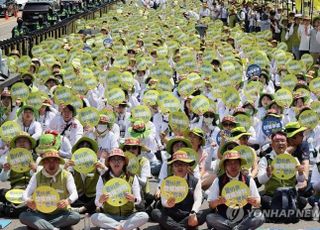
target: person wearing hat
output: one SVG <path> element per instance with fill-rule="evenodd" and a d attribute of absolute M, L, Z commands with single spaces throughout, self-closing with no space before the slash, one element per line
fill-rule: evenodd
<path fill-rule="evenodd" d="M 72 206 L 71 210 L 75 211 L 81 214 L 87 212 L 91 214 L 96 211 L 95 201 L 96 191 L 96 185 L 98 181 L 100 175 L 104 174 L 107 168 L 103 162 L 99 161 L 95 163 L 95 168 L 92 172 L 84 174 L 77 171 L 73 168 L 75 165 L 74 161 L 70 160 L 65 164 L 64 168 L 71 172 L 74 178 L 76 187 L 77 189 L 79 198 L 70 206 Z M 88 148 L 92 150 L 97 154 L 98 150 L 98 145 L 96 141 L 87 137 L 81 137 L 73 147 L 71 152 L 73 153 L 82 148 Z"/>
<path fill-rule="evenodd" d="M 310 153 L 309 146 L 308 142 L 304 140 L 304 131 L 308 130 L 307 129 L 306 127 L 301 126 L 299 122 L 289 122 L 285 127 L 284 131 L 286 132 L 287 136 L 288 143 L 287 152 L 298 159 L 300 163 L 304 168 L 304 171 L 305 177 L 308 181 L 309 173 Z M 306 180 L 303 184 L 303 186 L 301 183 L 300 190 L 308 185 Z"/>
<path fill-rule="evenodd" d="M 296 175 L 290 179 L 284 180 L 279 179 L 272 173 L 273 169 L 271 165 L 275 157 L 280 154 L 289 154 L 287 151 L 288 142 L 287 141 L 287 134 L 282 131 L 277 131 L 271 135 L 270 140 L 271 138 L 271 143 L 272 151 L 265 156 L 261 158 L 259 162 L 258 173 L 257 179 L 260 184 L 264 185 L 264 189 L 262 193 L 262 199 L 261 201 L 262 209 L 267 209 L 265 210 L 271 209 L 271 204 L 273 196 L 277 188 L 283 187 L 287 187 L 291 189 L 295 190 L 296 183 L 303 183 L 306 179 L 304 172 L 304 167 L 298 164 L 297 169 Z M 301 199 L 300 200 L 298 196 L 297 203 L 297 207 L 303 209 L 307 203 L 305 199 Z"/>
<path fill-rule="evenodd" d="M 60 165 L 64 164 L 64 160 L 59 156 L 59 152 L 53 149 L 49 149 L 43 153 L 42 158 L 39 164 L 43 165 L 43 169 L 33 175 L 26 189 L 23 194 L 23 199 L 31 211 L 27 212 L 22 212 L 19 217 L 21 223 L 33 229 L 53 229 L 51 230 L 69 227 L 76 224 L 80 221 L 80 215 L 77 213 L 69 210 L 70 204 L 74 202 L 79 198 L 72 174 L 61 167 Z M 57 210 L 51 213 L 43 213 L 37 210 L 37 205 L 33 198 L 33 194 L 38 186 L 49 186 L 55 189 L 59 194 L 60 200 L 57 204 Z"/>
<path fill-rule="evenodd" d="M 20 126 L 23 131 L 28 133 L 36 140 L 38 140 L 41 135 L 43 130 L 42 129 L 41 125 L 37 120 L 36 122 L 37 115 L 38 115 L 36 110 L 32 106 L 24 105 L 19 110 L 17 114 L 17 122 Z"/>
<path fill-rule="evenodd" d="M 136 209 L 141 210 L 142 210 L 148 207 L 151 202 L 152 204 L 153 197 L 151 198 L 149 183 L 149 179 L 152 175 L 151 172 L 151 168 L 149 160 L 144 156 L 140 154 L 142 154 L 142 152 L 147 152 L 148 150 L 141 142 L 139 139 L 131 137 L 127 137 L 124 141 L 123 146 L 122 144 L 121 149 L 125 152 L 129 152 L 135 155 L 138 161 L 138 168 L 137 172 L 130 172 L 135 174 L 139 182 L 140 187 L 142 190 L 142 197 L 145 199 L 139 205 Z"/>
<path fill-rule="evenodd" d="M 54 87 L 59 85 L 60 83 L 58 79 L 54 76 L 52 76 L 50 75 L 46 80 L 44 84 L 49 91 Z"/>
<path fill-rule="evenodd" d="M 66 138 L 58 133 L 58 131 L 54 130 L 46 130 L 45 133 L 41 135 L 39 139 L 39 143 L 35 150 L 38 156 L 37 163 L 39 163 L 38 161 L 42 160 L 41 159 L 42 154 L 48 149 L 54 149 L 58 151 L 60 156 L 65 159 L 70 159 L 71 157 L 71 151 L 72 147 L 70 142 L 68 138 Z"/>
<path fill-rule="evenodd" d="M 224 154 L 222 159 L 219 164 L 219 167 L 224 170 L 225 173 L 215 179 L 212 185 L 209 190 L 208 200 L 210 209 L 216 210 L 216 213 L 212 213 L 207 215 L 206 220 L 207 225 L 209 229 L 256 229 L 262 225 L 265 221 L 264 216 L 256 210 L 254 213 L 251 212 L 252 208 L 259 208 L 261 199 L 256 185 L 253 179 L 250 177 L 241 173 L 241 166 L 245 165 L 246 161 L 241 157 L 240 153 L 234 150 L 227 150 Z M 243 217 L 236 221 L 230 220 L 228 219 L 232 217 L 228 214 L 231 208 L 226 207 L 226 198 L 222 196 L 222 191 L 225 185 L 229 182 L 234 180 L 240 181 L 244 183 L 248 186 L 250 191 L 250 195 L 246 198 L 247 204 L 242 208 L 243 212 Z"/>
<path fill-rule="evenodd" d="M 95 203 L 97 207 L 101 209 L 101 213 L 96 213 L 91 216 L 91 221 L 94 226 L 105 229 L 130 229 L 139 228 L 147 222 L 149 218 L 146 212 L 134 212 L 134 205 L 140 204 L 141 200 L 139 181 L 136 176 L 130 175 L 126 169 L 129 161 L 130 160 L 126 157 L 121 149 L 116 148 L 111 151 L 106 160 L 106 165 L 108 169 L 104 174 L 100 176 L 98 182 L 96 186 L 96 194 Z M 110 197 L 110 193 L 104 192 L 103 188 L 106 182 L 114 178 L 120 178 L 127 181 L 127 182 L 131 188 L 132 193 L 126 193 L 125 198 L 129 201 L 126 203 L 116 208 L 108 203 L 108 199 L 113 199 Z"/>
<path fill-rule="evenodd" d="M 25 73 L 23 74 L 22 74 L 21 78 L 24 83 L 29 87 L 31 93 L 32 92 L 37 92 L 38 90 L 38 89 L 33 83 L 34 79 L 35 79 L 33 74 L 29 73 Z"/>
<path fill-rule="evenodd" d="M 299 51 L 301 56 L 304 54 L 309 53 L 309 47 L 310 37 L 310 33 L 312 28 L 311 23 L 311 18 L 308 16 L 304 16 L 300 25 L 298 29 L 298 35 L 300 39 Z"/>
<path fill-rule="evenodd" d="M 57 111 L 51 107 L 51 102 L 49 99 L 45 99 L 42 104 L 42 105 L 39 110 L 39 116 L 37 117 L 37 121 L 41 124 L 42 130 L 46 131 L 49 127 L 50 122 L 53 120 L 57 113 Z"/>
<path fill-rule="evenodd" d="M 176 203 L 174 196 L 166 200 L 162 195 L 161 198 L 162 208 L 152 210 L 151 215 L 152 220 L 160 224 L 160 227 L 164 229 L 195 229 L 204 223 L 208 210 L 200 210 L 202 199 L 201 180 L 194 177 L 191 171 L 192 171 L 191 167 L 195 164 L 195 161 L 189 158 L 188 154 L 185 151 L 179 150 L 173 154 L 172 160 L 167 163 L 171 169 L 172 175 L 167 176 L 174 176 L 181 177 L 186 179 L 188 184 L 188 193 L 186 197 L 182 202 Z"/>
<path fill-rule="evenodd" d="M 101 157 L 105 158 L 105 154 L 110 153 L 111 150 L 119 147 L 119 145 L 114 134 L 111 130 L 111 122 L 108 117 L 107 115 L 101 114 L 100 115 L 99 122 L 97 126 L 95 127 L 93 131 L 85 133 L 85 137 L 86 136 L 96 141 L 98 145 L 98 154 L 99 158 Z"/>
<path fill-rule="evenodd" d="M 26 189 L 28 182 L 33 174 L 36 170 L 36 164 L 32 163 L 30 165 L 30 170 L 24 173 L 19 173 L 11 170 L 11 166 L 6 159 L 7 153 L 0 158 L 4 158 L 2 164 L 2 169 L 0 175 L 0 182 L 10 182 L 10 189 L 21 189 Z M 15 136 L 10 142 L 10 149 L 21 148 L 25 149 L 32 152 L 36 145 L 36 141 L 26 132 L 21 132 Z M 9 189 L 2 188 L 4 189 L 0 189 L 0 203 L 3 203 L 4 213 L 5 215 L 17 217 L 19 213 L 26 210 L 26 205 L 16 209 L 5 197 L 6 193 Z"/>
<path fill-rule="evenodd" d="M 70 142 L 72 146 L 82 137 L 83 133 L 83 127 L 80 123 L 78 119 L 75 118 L 76 114 L 76 109 L 73 105 L 69 104 L 66 105 L 62 107 L 61 115 L 56 115 L 54 119 L 50 122 L 49 127 L 52 130 L 56 130 L 60 133 L 59 134 L 69 139 Z"/>
<path fill-rule="evenodd" d="M 0 124 L 1 126 L 5 121 L 14 120 L 18 107 L 13 105 L 11 94 L 7 87 L 1 92 L 0 101 Z"/>

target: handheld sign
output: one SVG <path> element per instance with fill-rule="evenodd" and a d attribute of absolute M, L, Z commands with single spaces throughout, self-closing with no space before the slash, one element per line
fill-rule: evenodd
<path fill-rule="evenodd" d="M 108 105 L 109 104 L 113 106 L 116 106 L 123 102 L 125 99 L 125 95 L 124 91 L 120 88 L 113 88 L 113 89 L 105 91 L 105 95 L 108 101 Z"/>
<path fill-rule="evenodd" d="M 158 99 L 159 93 L 157 90 L 149 90 L 145 92 L 143 96 L 143 103 L 144 103 L 151 106 L 156 105 Z"/>
<path fill-rule="evenodd" d="M 8 191 L 7 191 L 5 195 L 5 198 L 10 202 L 14 204 L 22 204 L 24 201 L 22 197 L 24 192 L 24 190 L 22 189 L 12 189 Z"/>
<path fill-rule="evenodd" d="M 187 116 L 184 112 L 174 112 L 169 114 L 169 125 L 174 132 L 184 132 L 188 130 L 189 126 L 189 120 Z"/>
<path fill-rule="evenodd" d="M 287 89 L 278 89 L 274 95 L 275 100 L 277 104 L 283 107 L 288 107 L 292 104 L 293 98 L 292 93 Z"/>
<path fill-rule="evenodd" d="M 119 207 L 125 205 L 128 201 L 125 196 L 126 193 L 131 193 L 131 188 L 127 181 L 123 179 L 119 178 L 114 178 L 106 182 L 103 189 L 104 193 L 108 193 L 109 194 L 109 198 L 107 201 L 108 204 L 112 206 Z"/>
<path fill-rule="evenodd" d="M 96 126 L 99 122 L 99 112 L 96 108 L 92 107 L 86 107 L 84 108 L 83 108 L 78 111 L 79 119 L 80 123 L 85 126 L 88 125 L 92 127 Z"/>
<path fill-rule="evenodd" d="M 316 112 L 312 110 L 305 110 L 299 115 L 299 119 L 298 120 L 302 127 L 303 126 L 312 129 L 313 129 L 318 125 L 319 121 L 319 117 L 317 113 L 318 112 Z"/>
<path fill-rule="evenodd" d="M 290 179 L 295 176 L 296 172 L 296 167 L 298 164 L 298 163 L 297 159 L 292 156 L 288 154 L 279 154 L 273 160 L 271 164 L 273 168 L 273 170 L 272 174 L 279 179 L 283 180 L 287 180 Z"/>
<path fill-rule="evenodd" d="M 53 188 L 49 186 L 40 186 L 38 187 L 37 187 L 33 194 L 33 199 L 36 204 L 36 209 L 41 212 L 44 213 L 50 213 L 54 212 L 57 208 L 57 203 L 59 202 L 60 198 L 59 193 Z"/>
<path fill-rule="evenodd" d="M 249 197 L 250 193 L 249 187 L 244 183 L 241 181 L 235 180 L 233 180 L 229 182 L 223 187 L 221 194 L 226 200 L 226 205 L 231 208 L 234 209 L 238 209 L 244 207 L 247 203 L 247 198 Z"/>
<path fill-rule="evenodd" d="M 133 120 L 144 120 L 142 121 L 146 122 L 150 121 L 152 114 L 151 116 L 151 112 L 149 108 L 150 107 L 148 107 L 144 105 L 139 105 L 131 109 L 131 113 Z"/>
<path fill-rule="evenodd" d="M 221 138 L 221 132 L 224 132 L 224 134 L 228 140 L 229 136 L 230 138 L 231 132 L 228 130 L 219 130 L 221 131 L 217 134 L 216 139 L 216 143 L 220 146 L 222 136 Z"/>
<path fill-rule="evenodd" d="M 12 170 L 15 172 L 19 173 L 23 173 L 29 171 L 30 169 L 30 163 L 34 162 L 33 161 L 33 158 L 31 152 L 24 148 L 14 148 L 13 150 L 12 148 L 7 156 L 7 160 L 10 165 Z"/>
<path fill-rule="evenodd" d="M 256 64 L 252 64 L 248 66 L 246 73 L 247 78 L 249 79 L 253 77 L 254 76 L 260 76 L 261 72 L 262 71 L 260 66 Z"/>
<path fill-rule="evenodd" d="M 253 148 L 243 145 L 239 145 L 241 146 L 237 146 L 232 150 L 235 150 L 239 152 L 242 158 L 244 158 L 246 160 L 247 164 L 243 166 L 244 168 L 250 170 L 248 169 L 252 168 L 254 161 L 255 163 L 256 158 L 256 154 Z"/>
<path fill-rule="evenodd" d="M 127 165 L 127 170 L 133 175 L 138 175 L 140 170 L 139 158 L 135 155 L 132 153 L 128 151 L 127 152 L 126 150 L 125 155 L 129 160 L 128 167 Z"/>
<path fill-rule="evenodd" d="M 73 160 L 75 164 L 74 168 L 77 172 L 85 174 L 92 172 L 95 168 L 94 164 L 97 162 L 97 157 L 96 153 L 92 150 L 88 148 L 81 148 L 77 150 L 72 154 L 71 160 Z"/>
<path fill-rule="evenodd" d="M 24 101 L 28 98 L 30 91 L 28 87 L 25 83 L 19 82 L 17 83 L 15 83 L 11 88 L 11 93 L 12 97 L 14 100 L 18 99 L 22 99 L 20 100 Z"/>
<path fill-rule="evenodd" d="M 188 193 L 188 186 L 187 182 L 184 178 L 176 176 L 171 176 L 169 177 L 168 177 L 162 181 L 160 190 L 161 192 L 161 197 L 162 197 L 166 198 L 164 199 L 175 198 L 175 203 L 179 203 L 183 201 L 186 197 Z"/>
<path fill-rule="evenodd" d="M 11 121 L 7 121 L 1 125 L 0 130 L 0 136 L 2 140 L 6 142 L 10 142 L 12 138 L 14 138 L 20 131 L 21 133 L 21 128 L 17 122 Z"/>
<path fill-rule="evenodd" d="M 272 133 L 278 131 L 282 129 L 282 124 L 280 118 L 271 116 L 269 116 L 264 119 L 263 118 L 262 125 L 262 130 L 265 135 L 269 137 Z"/>
<path fill-rule="evenodd" d="M 209 110 L 210 104 L 208 98 L 203 95 L 199 95 L 192 98 L 191 103 L 191 110 L 198 115 L 202 115 Z"/>
<path fill-rule="evenodd" d="M 199 160 L 198 159 L 198 154 L 194 149 L 186 147 L 182 148 L 179 150 L 186 152 L 188 156 L 188 158 L 194 160 L 195 162 L 191 167 L 193 170 L 197 165 Z"/>

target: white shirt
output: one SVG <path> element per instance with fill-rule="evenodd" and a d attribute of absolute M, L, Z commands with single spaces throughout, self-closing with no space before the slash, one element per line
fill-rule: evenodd
<path fill-rule="evenodd" d="M 91 132 L 86 135 L 87 136 L 92 139 L 96 140 L 98 144 L 99 150 L 104 150 L 110 153 L 112 149 L 120 147 L 119 146 L 119 145 L 113 132 L 109 131 L 108 131 L 102 135 L 99 136 L 95 133 Z"/>
<path fill-rule="evenodd" d="M 22 130 L 23 131 L 29 133 L 31 137 L 35 139 L 36 140 L 38 140 L 40 137 L 42 133 L 42 128 L 40 123 L 34 120 L 34 122 L 33 120 L 29 127 L 24 126 L 22 121 L 19 119 L 18 118 L 17 122 L 20 126 Z"/>
<path fill-rule="evenodd" d="M 66 187 L 68 191 L 69 195 L 68 199 L 72 202 L 70 203 L 72 203 L 78 199 L 78 195 L 76 187 L 73 176 L 72 175 L 70 172 L 67 172 L 67 180 Z M 37 181 L 36 177 L 37 173 L 35 174 L 33 174 L 27 187 L 23 194 L 23 200 L 26 201 L 29 199 L 31 199 L 34 192 L 37 187 Z M 42 171 L 38 172 L 38 173 L 42 173 Z M 58 189 L 57 191 L 59 192 Z M 43 168 L 42 170 L 44 170 Z"/>
<path fill-rule="evenodd" d="M 214 181 L 212 185 L 211 185 L 209 189 L 208 202 L 216 200 L 219 196 L 220 191 L 219 188 L 219 178 L 217 177 Z M 260 199 L 260 195 L 258 190 L 256 184 L 252 178 L 250 178 L 249 188 L 250 190 L 250 197 L 252 197 Z M 238 176 L 232 179 L 228 176 L 231 180 L 238 180 Z"/>
<path fill-rule="evenodd" d="M 103 191 L 104 183 L 102 178 L 100 175 L 96 188 L 96 194 L 95 203 L 97 207 L 102 207 L 103 205 L 104 204 L 99 202 L 100 197 L 103 193 Z M 132 194 L 135 196 L 136 200 L 135 204 L 139 204 L 141 202 L 140 187 L 138 180 L 136 176 L 134 176 L 134 178 L 132 186 Z M 115 177 L 114 176 L 111 172 L 111 177 Z"/>

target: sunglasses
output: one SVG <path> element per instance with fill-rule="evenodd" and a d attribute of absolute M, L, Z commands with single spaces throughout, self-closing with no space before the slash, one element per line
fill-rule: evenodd
<path fill-rule="evenodd" d="M 126 149 L 129 150 L 135 150 L 139 149 L 139 146 L 126 146 Z"/>
<path fill-rule="evenodd" d="M 214 114 L 210 113 L 205 113 L 203 116 L 206 118 L 213 118 L 216 116 Z"/>
<path fill-rule="evenodd" d="M 227 127 L 235 127 L 235 124 L 234 123 L 230 123 L 226 122 L 227 123 L 222 123 L 222 126 Z"/>

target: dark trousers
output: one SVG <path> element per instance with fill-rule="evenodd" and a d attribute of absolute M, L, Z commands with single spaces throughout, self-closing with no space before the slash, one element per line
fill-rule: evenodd
<path fill-rule="evenodd" d="M 231 221 L 225 218 L 217 213 L 212 213 L 208 215 L 206 219 L 207 225 L 209 229 L 220 230 L 241 230 L 256 229 L 258 228 L 265 223 L 265 219 L 263 215 L 260 211 L 261 210 L 255 210 L 255 211 L 245 216 L 239 220 L 237 221 Z"/>
<path fill-rule="evenodd" d="M 266 195 L 262 195 L 261 198 L 261 209 L 266 210 L 271 209 L 272 197 L 273 196 Z M 296 204 L 298 209 L 302 210 L 307 204 L 308 203 L 307 198 L 300 196 L 298 196 L 297 199 Z"/>
<path fill-rule="evenodd" d="M 173 217 L 169 216 L 165 210 L 166 209 L 155 209 L 151 212 L 151 216 L 152 220 L 160 224 L 161 228 L 166 229 L 175 230 L 196 229 L 197 226 L 195 227 L 188 226 L 188 219 L 189 215 L 187 215 L 178 219 Z M 203 224 L 206 220 L 206 216 L 211 211 L 207 209 L 208 210 L 202 210 L 197 213 L 198 225 L 199 226 Z"/>
<path fill-rule="evenodd" d="M 96 210 L 95 201 L 95 197 L 87 197 L 86 195 L 82 195 L 70 206 L 75 207 L 80 207 L 84 206 L 85 207 L 87 211 L 86 212 L 91 214 L 95 212 Z"/>

